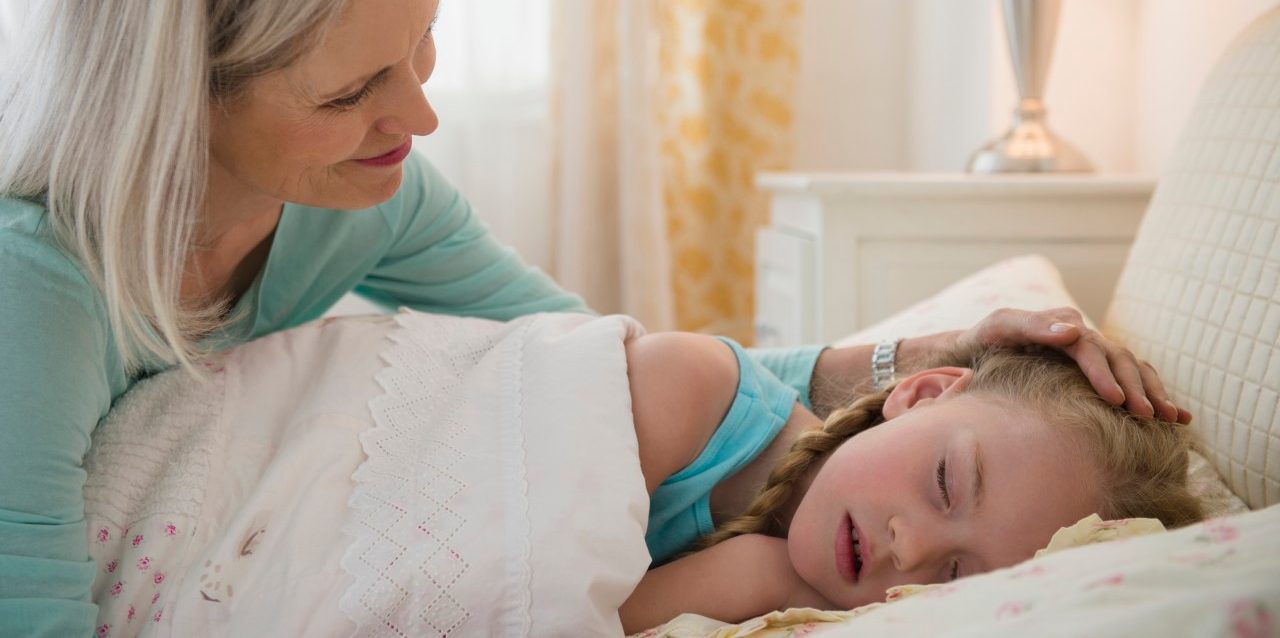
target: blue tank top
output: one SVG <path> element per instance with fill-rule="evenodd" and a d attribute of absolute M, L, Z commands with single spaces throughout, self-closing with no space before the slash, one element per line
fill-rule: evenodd
<path fill-rule="evenodd" d="M 667 478 L 651 495 L 646 540 L 654 565 L 661 564 L 688 548 L 698 538 L 715 530 L 709 503 L 712 487 L 742 468 L 766 448 L 787 421 L 798 397 L 796 389 L 785 384 L 744 352 L 743 348 L 733 340 L 721 337 L 722 341 L 731 347 L 738 362 L 739 376 L 736 395 L 725 417 L 699 455 L 688 466 Z"/>

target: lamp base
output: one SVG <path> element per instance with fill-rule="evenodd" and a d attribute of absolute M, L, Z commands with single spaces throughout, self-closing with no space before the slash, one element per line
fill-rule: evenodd
<path fill-rule="evenodd" d="M 1024 98 L 1014 112 L 1014 123 L 1008 131 L 976 152 L 968 161 L 965 171 L 975 173 L 1045 173 L 1054 172 L 1087 173 L 1095 171 L 1090 162 L 1075 148 L 1050 132 L 1045 122 L 1045 110 L 1038 100 Z"/>

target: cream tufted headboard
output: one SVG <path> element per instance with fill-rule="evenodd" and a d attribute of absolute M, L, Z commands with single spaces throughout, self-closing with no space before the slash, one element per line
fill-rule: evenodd
<path fill-rule="evenodd" d="M 1159 369 L 1175 401 L 1191 410 L 1209 448 L 1209 458 L 1234 491 L 1254 509 L 1280 502 L 1280 12 L 1278 8 L 1261 17 L 1236 39 L 1209 76 L 1154 195 L 1128 259 L 1103 328 Z"/>

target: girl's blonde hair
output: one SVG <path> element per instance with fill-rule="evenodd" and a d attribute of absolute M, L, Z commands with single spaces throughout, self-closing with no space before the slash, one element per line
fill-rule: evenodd
<path fill-rule="evenodd" d="M 208 166 L 209 115 L 211 104 L 237 97 L 251 79 L 290 66 L 320 38 L 348 0 L 203 0 L 50 0 L 39 5 L 24 23 L 26 40 L 8 48 L 15 54 L 0 81 L 0 195 L 43 200 L 56 239 L 80 264 L 103 295 L 113 335 L 127 369 L 134 371 L 158 362 L 187 365 L 204 352 L 195 340 L 223 324 L 226 299 L 183 305 L 179 297 L 187 255 L 204 203 Z"/>
<path fill-rule="evenodd" d="M 1100 473 L 1103 504 L 1099 515 L 1107 519 L 1140 517 L 1155 518 L 1172 528 L 1200 520 L 1203 516 L 1201 505 L 1188 489 L 1189 452 L 1197 446 L 1190 428 L 1135 415 L 1100 398 L 1076 363 L 1059 351 L 1043 349 L 947 352 L 925 367 L 956 366 L 972 368 L 975 374 L 964 392 L 1031 408 L 1052 425 L 1081 433 Z M 752 533 L 786 536 L 780 513 L 808 469 L 848 439 L 884 421 L 882 410 L 892 388 L 862 397 L 827 417 L 823 427 L 802 433 L 774 467 L 765 484 L 744 512 L 697 541 L 695 552 L 738 535 Z"/>

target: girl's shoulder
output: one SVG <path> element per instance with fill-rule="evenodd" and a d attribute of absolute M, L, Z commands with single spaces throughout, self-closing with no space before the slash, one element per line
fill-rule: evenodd
<path fill-rule="evenodd" d="M 639 443 L 641 464 L 650 493 L 668 477 L 686 466 L 696 458 L 713 435 L 732 404 L 737 391 L 738 367 L 734 351 L 719 339 L 704 335 L 671 332 L 650 334 L 631 341 L 627 346 L 628 371 L 637 438 Z"/>

